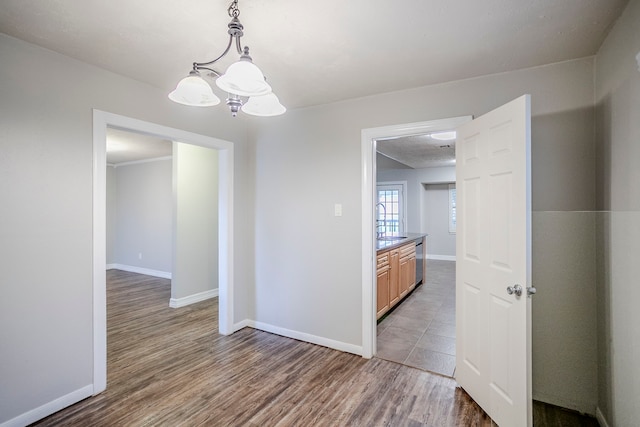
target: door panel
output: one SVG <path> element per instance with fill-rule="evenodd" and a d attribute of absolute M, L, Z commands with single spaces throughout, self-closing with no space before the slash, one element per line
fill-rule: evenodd
<path fill-rule="evenodd" d="M 456 281 L 457 327 L 457 355 L 456 380 L 493 419 L 499 426 L 528 426 L 532 424 L 531 401 L 531 329 L 530 318 L 531 300 L 527 297 L 526 288 L 531 285 L 530 214 L 530 96 L 525 95 L 459 128 L 456 146 L 457 166 L 458 217 Z M 507 286 L 522 286 L 523 294 L 519 296 L 507 294 Z"/>

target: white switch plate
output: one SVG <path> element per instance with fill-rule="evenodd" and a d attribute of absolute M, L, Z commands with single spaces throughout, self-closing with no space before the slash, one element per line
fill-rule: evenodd
<path fill-rule="evenodd" d="M 334 214 L 337 218 L 338 217 L 342 216 L 342 205 L 340 204 L 335 204 L 334 207 Z"/>

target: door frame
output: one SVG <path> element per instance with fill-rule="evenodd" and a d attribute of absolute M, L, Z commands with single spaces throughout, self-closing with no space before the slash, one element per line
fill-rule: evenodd
<path fill-rule="evenodd" d="M 362 357 L 371 359 L 376 353 L 376 323 L 375 240 L 375 214 L 374 203 L 376 192 L 376 140 L 384 138 L 410 136 L 451 129 L 471 120 L 473 116 L 461 116 L 451 118 L 379 127 L 362 129 L 361 134 L 361 183 L 362 193 L 361 197 L 362 227 L 362 266 L 361 270 L 362 276 Z"/>
<path fill-rule="evenodd" d="M 107 385 L 106 284 L 106 143 L 107 127 L 129 131 L 218 150 L 219 185 L 218 208 L 219 294 L 219 332 L 225 336 L 234 332 L 233 314 L 234 292 L 234 267 L 233 250 L 234 246 L 233 223 L 233 182 L 234 146 L 231 142 L 94 109 L 93 114 L 93 310 L 93 396 L 105 390 Z"/>

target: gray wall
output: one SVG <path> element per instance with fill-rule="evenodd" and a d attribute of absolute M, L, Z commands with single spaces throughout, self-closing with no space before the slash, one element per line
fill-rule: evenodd
<path fill-rule="evenodd" d="M 361 211 L 373 208 L 361 206 L 361 129 L 468 115 L 479 116 L 525 93 L 532 93 L 532 176 L 535 234 L 559 229 L 553 219 L 540 213 L 547 211 L 578 211 L 594 209 L 594 156 L 593 59 L 589 58 L 529 69 L 380 95 L 291 111 L 276 120 L 261 123 L 257 131 L 256 270 L 255 318 L 258 322 L 354 345 L 361 345 L 362 318 L 361 261 Z M 538 239 L 533 249 L 534 284 L 541 290 L 534 303 L 533 357 L 534 395 L 552 402 L 564 402 L 572 408 L 594 413 L 597 399 L 595 332 L 588 330 L 595 308 L 595 277 L 585 277 L 582 273 L 549 282 L 539 273 L 548 271 Z M 569 307 L 580 304 L 581 310 L 540 311 L 551 302 L 543 294 L 549 290 Z M 332 216 L 334 203 L 343 203 L 343 217 Z M 554 322 L 552 327 L 538 321 L 542 313 Z M 558 254 L 570 263 L 577 254 Z M 585 233 L 594 233 L 589 224 L 583 224 Z M 558 358 L 558 343 L 562 343 L 563 356 Z M 576 287 L 584 295 L 575 301 Z M 566 237 L 571 243 L 576 236 L 572 232 Z M 549 364 L 549 370 L 541 370 L 541 363 Z M 586 259 L 594 251 L 585 251 Z M 547 372 L 559 373 L 552 377 Z"/>
<path fill-rule="evenodd" d="M 171 88 L 159 89 L 0 34 L 0 172 L 2 176 L 0 183 L 0 265 L 3 302 L 0 313 L 0 379 L 0 423 L 4 422 L 60 398 L 68 397 L 91 386 L 93 380 L 92 301 L 92 114 L 93 108 L 232 141 L 236 146 L 234 164 L 235 259 L 245 261 L 234 270 L 236 289 L 234 297 L 236 322 L 248 318 L 247 308 L 253 305 L 254 250 L 253 239 L 254 161 L 253 146 L 247 142 L 247 119 L 239 117 L 233 120 L 224 108 L 202 109 L 185 108 L 169 101 L 166 94 Z"/>
<path fill-rule="evenodd" d="M 640 67 L 635 58 L 640 52 L 640 0 L 631 0 L 598 52 L 596 59 L 597 139 L 598 161 L 597 191 L 598 293 L 598 348 L 599 410 L 610 426 L 636 426 L 640 417 L 640 327 L 640 311 L 637 306 L 640 299 L 640 264 L 638 260 L 640 253 L 640 169 L 638 165 L 640 154 Z"/>
<path fill-rule="evenodd" d="M 179 299 L 218 288 L 218 152 L 212 149 L 186 144 L 173 142 L 173 192 L 174 242 L 172 289 L 171 295 L 172 299 Z"/>
<path fill-rule="evenodd" d="M 377 170 L 376 178 L 377 182 L 394 181 L 407 181 L 407 232 L 413 232 L 428 233 L 427 246 L 427 255 L 434 255 L 455 256 L 455 234 L 448 234 L 448 192 L 445 206 L 441 206 L 442 200 L 435 191 L 428 192 L 425 187 L 425 183 L 440 183 L 455 182 L 455 167 L 435 167 L 419 169 L 391 169 Z M 437 211 L 441 208 L 446 209 L 444 219 L 438 216 Z M 443 228 L 442 221 L 446 221 Z M 377 156 L 378 159 L 385 156 Z"/>
<path fill-rule="evenodd" d="M 424 231 L 429 234 L 427 241 L 427 254 L 432 257 L 439 258 L 455 257 L 456 253 L 456 233 L 449 233 L 449 184 L 422 184 L 422 219 Z"/>
<path fill-rule="evenodd" d="M 142 268 L 164 273 L 172 273 L 172 207 L 173 203 L 172 190 L 172 161 L 170 158 L 154 161 L 122 165 L 115 168 L 116 184 L 115 196 L 116 200 L 115 239 L 114 263 L 125 266 Z"/>
<path fill-rule="evenodd" d="M 115 263 L 116 256 L 115 255 L 116 229 L 116 178 L 115 167 L 107 165 L 106 172 L 106 263 L 107 265 Z"/>

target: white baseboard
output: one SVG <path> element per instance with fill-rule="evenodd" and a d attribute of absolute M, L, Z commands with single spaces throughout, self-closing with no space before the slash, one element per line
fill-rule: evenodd
<path fill-rule="evenodd" d="M 186 297 L 178 298 L 171 298 L 169 305 L 172 308 L 178 308 L 182 307 L 216 297 L 220 294 L 218 289 L 214 289 L 212 290 L 206 291 L 191 295 Z"/>
<path fill-rule="evenodd" d="M 601 411 L 599 407 L 597 407 L 596 410 L 596 419 L 601 427 L 609 427 L 609 425 Z"/>
<path fill-rule="evenodd" d="M 93 395 L 93 385 L 88 385 L 66 395 L 60 397 L 39 407 L 22 414 L 1 424 L 0 427 L 24 427 L 78 402 Z"/>
<path fill-rule="evenodd" d="M 139 267 L 114 263 L 115 264 L 107 264 L 106 267 L 107 270 L 114 269 L 142 274 L 160 278 L 171 279 L 173 273 L 156 270 Z"/>
<path fill-rule="evenodd" d="M 427 254 L 425 258 L 433 260 L 452 261 L 456 261 L 456 257 L 454 254 L 453 256 L 449 255 L 443 255 Z"/>
<path fill-rule="evenodd" d="M 252 321 L 248 319 L 244 319 L 246 320 L 243 320 L 234 324 L 233 327 L 233 331 L 232 333 L 236 332 L 246 327 L 252 327 Z"/>
<path fill-rule="evenodd" d="M 360 356 L 364 353 L 362 347 L 334 340 L 284 328 L 252 320 L 246 320 L 241 323 L 246 323 L 247 326 L 260 330 L 282 336 L 299 340 L 345 352 L 355 354 Z"/>

